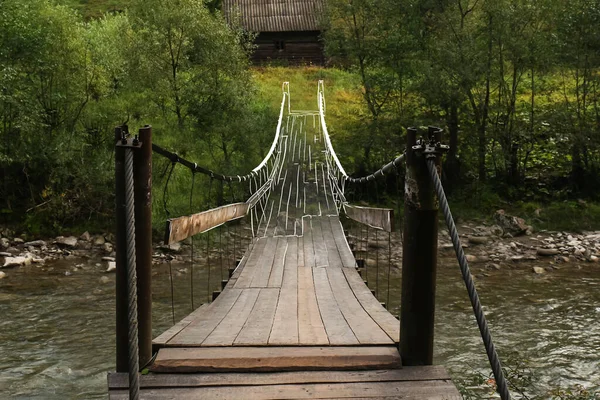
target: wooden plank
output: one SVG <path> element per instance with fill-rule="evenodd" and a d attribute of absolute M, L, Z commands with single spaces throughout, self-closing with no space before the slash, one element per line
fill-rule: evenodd
<path fill-rule="evenodd" d="M 326 249 L 325 254 L 329 268 L 338 268 L 338 269 L 343 267 L 343 263 L 339 253 L 335 239 L 331 228 L 330 219 L 334 218 L 336 219 L 338 218 L 333 217 L 324 219 L 322 223 L 322 227 L 323 241 Z"/>
<path fill-rule="evenodd" d="M 371 317 L 387 334 L 391 338 L 398 344 L 399 340 L 400 322 L 384 308 L 376 298 L 372 294 L 369 288 L 365 285 L 363 280 L 359 275 L 355 269 L 344 268 L 343 271 L 350 286 L 354 294 L 365 310 Z"/>
<path fill-rule="evenodd" d="M 441 366 L 405 366 L 400 369 L 353 371 L 329 371 L 325 374 L 321 371 L 266 372 L 256 373 L 215 373 L 193 374 L 149 374 L 140 376 L 140 387 L 145 388 L 174 387 L 230 386 L 247 386 L 308 383 L 331 383 L 409 381 L 446 380 L 451 379 L 445 368 Z M 128 373 L 109 373 L 108 379 L 109 389 L 128 389 Z"/>
<path fill-rule="evenodd" d="M 290 237 L 286 239 L 288 248 L 286 254 L 282 285 L 282 289 L 280 293 L 274 320 L 269 340 L 269 345 L 298 345 L 298 284 L 297 280 L 298 276 L 297 268 L 298 244 L 298 238 L 294 237 Z"/>
<path fill-rule="evenodd" d="M 341 345 L 350 345 L 359 344 L 352 330 L 346 321 L 340 310 L 339 306 L 333 294 L 325 268 L 314 268 L 313 272 L 315 291 L 319 308 L 328 338 L 330 344 Z"/>
<path fill-rule="evenodd" d="M 256 271 L 250 284 L 250 287 L 259 288 L 267 287 L 274 261 L 277 248 L 279 242 L 279 238 L 273 237 L 267 237 L 267 242 L 257 266 Z"/>
<path fill-rule="evenodd" d="M 355 206 L 348 204 L 344 204 L 344 210 L 346 215 L 350 218 L 356 221 L 374 228 L 377 229 L 381 229 L 388 232 L 392 232 L 394 230 L 393 221 L 393 209 L 368 207 Z"/>
<path fill-rule="evenodd" d="M 297 251 L 297 264 L 298 268 L 302 268 L 305 267 L 304 254 L 304 242 L 303 236 L 304 234 L 302 232 L 302 236 L 298 238 Z M 304 224 L 304 218 L 301 219 L 302 224 Z"/>
<path fill-rule="evenodd" d="M 352 291 L 341 268 L 328 268 L 327 272 L 332 291 L 344 317 L 361 345 L 388 344 L 394 344 L 393 340 L 388 336 L 363 308 Z"/>
<path fill-rule="evenodd" d="M 461 396 L 450 380 L 443 381 L 438 380 L 416 382 L 412 381 L 338 383 L 330 384 L 302 384 L 280 385 L 185 388 L 159 389 L 149 389 L 142 392 L 144 399 L 187 399 L 191 400 L 202 399 L 254 399 L 258 400 L 279 399 L 340 399 L 344 398 L 361 399 L 392 399 L 415 400 L 462 400 Z M 111 393 L 111 399 L 128 399 L 125 391 Z"/>
<path fill-rule="evenodd" d="M 250 371 L 254 372 L 269 371 L 328 370 L 343 370 L 347 369 L 358 370 L 396 368 L 400 366 L 400 356 L 395 346 L 369 346 L 351 347 L 347 346 L 331 347 L 232 347 L 214 348 L 210 347 L 192 348 L 161 348 L 150 370 L 154 372 L 175 372 L 179 373 L 231 371 Z"/>
<path fill-rule="evenodd" d="M 248 205 L 245 203 L 234 203 L 191 215 L 168 220 L 165 241 L 166 245 L 181 241 L 192 236 L 209 230 L 228 222 L 245 216 L 248 211 Z"/>
<path fill-rule="evenodd" d="M 314 252 L 315 262 L 315 267 L 323 267 L 328 265 L 327 252 L 323 236 L 321 225 L 322 218 L 314 218 L 312 221 L 312 235 Z"/>
<path fill-rule="evenodd" d="M 234 346 L 252 345 L 263 346 L 267 345 L 273 322 L 280 292 L 280 288 L 267 288 L 260 289 L 260 293 L 252 311 L 247 319 L 243 328 L 237 337 L 234 342 Z"/>
<path fill-rule="evenodd" d="M 315 261 L 314 249 L 312 235 L 312 228 L 311 226 L 312 222 L 312 218 L 304 218 L 303 221 L 303 238 L 304 260 L 304 266 L 308 268 L 312 268 L 316 266 Z"/>
<path fill-rule="evenodd" d="M 248 259 L 246 263 L 240 273 L 235 283 L 234 288 L 249 288 L 252 281 L 257 270 L 258 266 L 261 261 L 262 254 L 265 248 L 268 238 L 259 238 L 256 242 L 255 246 L 250 250 L 250 254 L 248 254 Z"/>
<path fill-rule="evenodd" d="M 235 304 L 230 310 L 220 323 L 202 343 L 203 346 L 231 346 L 242 329 L 253 309 L 261 289 L 244 289 Z"/>
<path fill-rule="evenodd" d="M 332 234 L 336 244 L 338 252 L 342 261 L 343 266 L 347 268 L 356 268 L 356 262 L 348 243 L 345 236 L 342 225 L 338 217 L 333 217 L 329 219 Z"/>
<path fill-rule="evenodd" d="M 165 345 L 170 346 L 179 346 L 183 345 L 187 346 L 200 345 L 209 335 L 227 314 L 240 295 L 242 291 L 238 289 L 228 289 L 221 294 L 217 299 L 202 311 L 198 317 L 186 327 L 182 330 Z"/>
<path fill-rule="evenodd" d="M 280 288 L 282 284 L 284 270 L 285 260 L 288 249 L 288 243 L 286 238 L 279 238 L 276 249 L 272 268 L 269 277 L 267 287 L 273 287 Z"/>
<path fill-rule="evenodd" d="M 311 345 L 330 344 L 322 320 L 316 297 L 313 276 L 313 268 L 298 268 L 298 322 L 299 344 Z"/>
<path fill-rule="evenodd" d="M 203 304 L 195 310 L 176 324 L 160 335 L 152 341 L 153 346 L 161 347 L 167 344 L 168 341 L 170 340 L 197 318 L 200 318 L 202 314 L 206 312 L 206 308 L 210 305 L 208 304 Z"/>

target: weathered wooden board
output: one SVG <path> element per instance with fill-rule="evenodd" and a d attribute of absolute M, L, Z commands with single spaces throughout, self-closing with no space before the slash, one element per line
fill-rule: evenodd
<path fill-rule="evenodd" d="M 393 222 L 393 209 L 379 208 L 355 206 L 348 204 L 344 204 L 344 210 L 347 216 L 351 219 L 374 228 L 383 230 L 391 233 L 394 229 Z"/>
<path fill-rule="evenodd" d="M 231 346 L 246 322 L 257 300 L 261 289 L 244 289 L 233 307 L 231 307 L 227 314 L 218 325 L 202 343 L 203 346 Z"/>
<path fill-rule="evenodd" d="M 354 269 L 356 266 L 356 262 L 348 243 L 344 234 L 342 225 L 338 218 L 330 218 L 330 225 L 333 236 L 335 240 L 336 244 L 342 263 L 345 268 L 350 268 Z"/>
<path fill-rule="evenodd" d="M 314 268 L 313 271 L 315 291 L 319 308 L 330 344 L 359 344 L 352 330 L 345 319 L 335 298 L 332 292 L 328 277 L 326 268 Z"/>
<path fill-rule="evenodd" d="M 414 400 L 462 400 L 461 396 L 451 381 L 415 381 L 338 383 L 330 384 L 298 384 L 284 385 L 216 387 L 158 389 L 147 389 L 142 392 L 143 398 L 148 400 L 169 399 L 203 400 L 210 399 L 250 399 L 257 400 L 280 399 L 342 399 L 346 398 L 355 400 L 364 399 L 391 399 Z M 125 390 L 111 393 L 110 400 L 128 399 L 128 394 Z"/>
<path fill-rule="evenodd" d="M 336 347 L 234 347 L 214 348 L 210 347 L 192 348 L 161 348 L 150 370 L 154 372 L 171 372 L 186 373 L 201 372 L 250 371 L 254 372 L 267 371 L 334 370 L 359 370 L 396 368 L 401 366 L 400 356 L 395 346 L 363 346 L 359 347 L 345 346 Z"/>
<path fill-rule="evenodd" d="M 260 263 L 261 263 L 262 254 L 265 248 L 269 238 L 263 238 L 265 237 L 257 239 L 255 243 L 251 249 L 250 254 L 246 254 L 247 256 L 247 262 L 244 264 L 234 285 L 235 288 L 249 288 L 252 281 Z"/>
<path fill-rule="evenodd" d="M 339 307 L 344 317 L 357 339 L 362 345 L 385 344 L 393 345 L 393 341 L 370 316 L 363 308 L 348 285 L 344 274 L 341 268 L 328 268 L 327 272 L 332 290 Z"/>
<path fill-rule="evenodd" d="M 317 302 L 313 278 L 313 268 L 298 268 L 298 321 L 299 343 L 305 345 L 327 345 L 329 342 L 323 323 L 319 308 Z"/>
<path fill-rule="evenodd" d="M 288 250 L 286 254 L 282 285 L 272 328 L 269 338 L 269 345 L 298 345 L 298 307 L 297 256 L 298 238 L 290 236 L 287 240 Z"/>
<path fill-rule="evenodd" d="M 210 304 L 203 304 L 190 314 L 184 318 L 179 322 L 160 335 L 152 341 L 153 347 L 162 347 L 182 330 L 188 326 L 192 322 L 196 319 L 201 317 L 201 315 L 207 310 L 205 310 Z"/>
<path fill-rule="evenodd" d="M 150 374 L 140 376 L 140 388 L 151 388 L 221 386 L 246 386 L 311 383 L 336 383 L 369 382 L 414 381 L 445 380 L 451 379 L 445 368 L 441 366 L 412 366 L 399 369 L 352 371 L 329 371 L 325 373 L 321 371 L 266 372 L 256 373 L 214 373 L 192 374 Z M 128 373 L 109 373 L 108 381 L 109 389 L 128 389 Z"/>
<path fill-rule="evenodd" d="M 349 284 L 352 289 L 354 294 L 365 310 L 370 316 L 387 334 L 391 338 L 398 344 L 399 341 L 400 322 L 381 305 L 377 299 L 373 296 L 368 287 L 364 284 L 363 280 L 354 269 L 344 268 L 343 271 Z"/>
<path fill-rule="evenodd" d="M 248 203 L 234 203 L 209 210 L 189 216 L 184 216 L 177 218 L 167 220 L 165 243 L 168 245 L 180 241 L 197 234 L 207 231 L 230 221 L 243 217 L 247 214 L 249 207 Z"/>
<path fill-rule="evenodd" d="M 170 340 L 165 344 L 167 346 L 198 345 L 198 347 L 223 319 L 236 302 L 242 291 L 237 289 L 228 289 L 219 296 L 217 300 L 199 312 L 197 317 Z"/>
<path fill-rule="evenodd" d="M 267 346 L 273 322 L 279 296 L 280 289 L 276 288 L 262 288 L 251 313 L 239 334 L 236 338 L 234 344 L 236 346 L 243 346 L 247 345 L 258 346 Z"/>

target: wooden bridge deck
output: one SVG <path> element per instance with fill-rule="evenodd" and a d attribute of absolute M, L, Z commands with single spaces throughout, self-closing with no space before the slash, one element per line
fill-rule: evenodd
<path fill-rule="evenodd" d="M 461 398 L 443 367 L 402 367 L 397 345 L 399 338 L 399 321 L 388 312 L 371 293 L 356 270 L 354 258 L 346 241 L 338 217 L 325 217 L 304 217 L 303 222 L 303 236 L 265 237 L 257 239 L 219 297 L 213 303 L 202 306 L 153 341 L 159 353 L 150 367 L 151 374 L 142 378 L 142 398 L 152 399 L 173 398 L 244 398 L 260 399 L 289 398 L 373 398 L 442 399 Z M 110 374 L 109 379 L 110 399 L 126 398 L 127 374 Z"/>

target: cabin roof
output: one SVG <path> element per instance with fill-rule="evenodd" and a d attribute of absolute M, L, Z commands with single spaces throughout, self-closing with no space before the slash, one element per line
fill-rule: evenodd
<path fill-rule="evenodd" d="M 315 31 L 320 30 L 319 21 L 319 15 L 322 8 L 322 0 L 223 0 L 223 11 L 228 21 L 230 21 L 232 16 L 239 13 L 241 20 L 241 25 L 247 30 L 253 32 L 275 32 L 298 31 Z"/>

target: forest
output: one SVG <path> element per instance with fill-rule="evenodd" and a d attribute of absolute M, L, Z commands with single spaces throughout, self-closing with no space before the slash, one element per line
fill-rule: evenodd
<path fill-rule="evenodd" d="M 112 222 L 114 204 L 113 127 L 124 124 L 134 129 L 151 123 L 157 143 L 212 169 L 232 174 L 249 171 L 266 151 L 274 133 L 281 80 L 298 79 L 296 99 L 313 101 L 317 79 L 325 79 L 328 90 L 328 124 L 343 163 L 356 176 L 375 170 L 402 151 L 406 126 L 443 126 L 451 149 L 444 162 L 444 183 L 461 217 L 488 218 L 497 208 L 511 208 L 541 227 L 560 229 L 591 229 L 600 224 L 600 4 L 593 0 L 329 0 L 324 3 L 322 39 L 328 61 L 326 67 L 272 65 L 252 66 L 249 61 L 254 33 L 226 24 L 218 1 L 180 0 L 80 1 L 0 0 L 0 222 L 33 234 L 49 234 L 72 229 L 103 229 Z M 185 210 L 187 197 L 176 188 L 189 188 L 190 176 L 176 176 L 170 200 Z M 155 165 L 155 175 L 160 182 L 163 165 Z M 154 207 L 157 221 L 165 216 L 160 207 Z M 387 202 L 393 202 L 396 196 L 390 185 Z"/>

